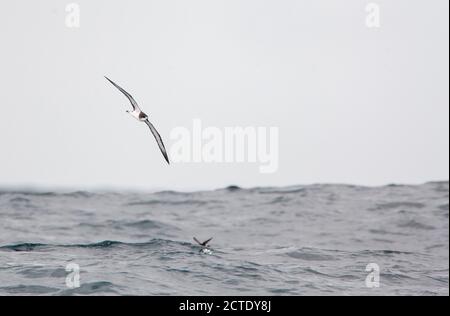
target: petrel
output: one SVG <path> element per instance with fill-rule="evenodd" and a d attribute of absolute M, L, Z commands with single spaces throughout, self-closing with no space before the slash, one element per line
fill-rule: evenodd
<path fill-rule="evenodd" d="M 201 242 L 195 237 L 193 237 L 194 241 L 195 241 L 201 246 L 206 248 L 209 247 L 208 243 L 213 239 L 212 237 L 207 240 L 203 242 Z"/>
<path fill-rule="evenodd" d="M 147 124 L 156 140 L 157 143 L 164 157 L 168 164 L 170 164 L 169 160 L 164 144 L 160 135 L 152 123 L 148 120 L 148 116 L 140 109 L 137 103 L 131 95 L 126 91 L 107 77 L 105 75 L 105 78 L 121 92 L 127 97 L 130 102 L 133 109 L 132 111 L 127 110 L 126 112 L 128 113 L 138 120 Z"/>

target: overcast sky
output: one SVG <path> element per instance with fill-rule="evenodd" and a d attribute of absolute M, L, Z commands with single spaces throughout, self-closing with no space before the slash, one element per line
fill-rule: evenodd
<path fill-rule="evenodd" d="M 244 186 L 287 185 L 332 182 L 372 185 L 395 183 L 419 183 L 432 180 L 448 180 L 449 174 L 449 84 L 448 0 L 397 0 L 375 1 L 380 7 L 380 28 L 367 28 L 365 7 L 369 1 L 355 0 L 228 0 L 74 1 L 80 5 L 80 28 L 66 27 L 66 2 L 59 0 L 2 1 L 0 12 L 0 187 L 31 186 L 64 188 L 207 189 L 234 184 Z M 228 126 L 279 127 L 279 167 L 276 173 L 261 174 L 256 163 L 182 163 L 166 164 L 146 126 L 132 119 L 126 112 L 128 101 L 104 79 L 106 74 L 133 94 L 160 132 L 169 150 L 175 141 L 169 137 L 175 127 L 192 129 L 193 119 L 199 118 L 204 125 L 222 129 Z"/>

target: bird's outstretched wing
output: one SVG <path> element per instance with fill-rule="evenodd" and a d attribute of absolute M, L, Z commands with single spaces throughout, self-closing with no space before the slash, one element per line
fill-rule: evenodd
<path fill-rule="evenodd" d="M 195 241 L 200 245 L 206 247 L 209 242 L 213 239 L 212 237 L 207 240 L 203 242 L 201 242 L 195 237 L 193 237 L 194 241 Z"/>
<path fill-rule="evenodd" d="M 193 237 L 194 241 L 198 243 L 200 245 L 202 245 L 202 243 L 195 237 Z"/>
<path fill-rule="evenodd" d="M 149 126 L 150 130 L 154 136 L 161 151 L 164 157 L 168 164 L 170 164 L 169 160 L 164 144 L 160 135 L 156 129 L 148 119 L 147 118 L 144 122 Z"/>
<path fill-rule="evenodd" d="M 128 98 L 133 108 L 133 111 L 137 110 L 136 109 L 140 111 L 140 109 L 137 103 L 131 95 L 126 91 L 114 82 L 107 77 L 105 76 L 106 79 L 120 91 Z"/>
<path fill-rule="evenodd" d="M 205 245 L 205 246 L 214 238 L 212 237 L 207 240 L 202 243 Z"/>

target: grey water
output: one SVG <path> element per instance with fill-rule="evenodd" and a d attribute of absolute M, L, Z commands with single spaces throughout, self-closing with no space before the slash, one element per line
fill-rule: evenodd
<path fill-rule="evenodd" d="M 151 193 L 109 192 L 100 193 L 79 191 L 68 193 L 0 190 L 0 295 L 449 295 L 449 182 L 433 182 L 420 185 L 391 185 L 380 187 L 323 184 L 277 188 L 260 188 L 244 189 L 234 186 L 218 190 L 188 193 L 167 191 Z M 193 235 L 202 240 L 213 236 L 210 253 L 203 253 L 192 239 Z M 69 282 L 75 280 L 70 264 L 79 266 L 79 284 Z M 365 271 L 370 263 L 376 264 L 375 270 Z M 380 275 L 378 284 L 375 275 Z"/>

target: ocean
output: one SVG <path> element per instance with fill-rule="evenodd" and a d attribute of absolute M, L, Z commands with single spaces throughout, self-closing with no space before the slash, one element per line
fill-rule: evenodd
<path fill-rule="evenodd" d="M 0 295 L 283 295 L 449 295 L 449 182 L 431 182 L 420 185 L 392 185 L 377 187 L 329 184 L 322 184 L 276 188 L 256 188 L 246 189 L 233 186 L 212 191 L 188 192 L 167 191 L 150 193 L 126 192 L 51 192 L 0 190 Z M 193 241 L 194 236 L 201 240 L 213 237 L 208 253 Z"/>

